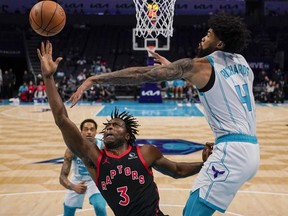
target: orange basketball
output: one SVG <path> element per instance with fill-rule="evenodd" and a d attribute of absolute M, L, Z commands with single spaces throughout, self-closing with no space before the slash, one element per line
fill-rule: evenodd
<path fill-rule="evenodd" d="M 41 1 L 34 5 L 31 10 L 29 16 L 29 21 L 32 28 L 36 33 L 42 36 L 47 36 L 45 37 L 53 36 L 59 33 L 64 28 L 66 21 L 66 15 L 64 9 L 57 3 L 53 1 L 45 0 L 47 1 Z"/>

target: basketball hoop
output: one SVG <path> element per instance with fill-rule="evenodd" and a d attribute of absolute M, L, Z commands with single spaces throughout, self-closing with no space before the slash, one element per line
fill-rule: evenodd
<path fill-rule="evenodd" d="M 173 36 L 173 27 L 174 7 L 176 0 L 133 0 L 135 5 L 136 11 L 136 17 L 137 21 L 136 28 L 136 34 L 138 37 L 151 38 L 157 38 L 160 34 L 167 38 Z"/>

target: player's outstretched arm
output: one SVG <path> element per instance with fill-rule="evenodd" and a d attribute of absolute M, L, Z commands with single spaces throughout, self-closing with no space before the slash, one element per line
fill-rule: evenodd
<path fill-rule="evenodd" d="M 158 66 L 136 67 L 132 67 L 108 73 L 92 76 L 87 79 L 82 83 L 74 94 L 67 100 L 72 102 L 71 107 L 72 107 L 80 100 L 82 96 L 84 91 L 88 89 L 94 84 L 131 85 L 135 85 L 144 83 L 149 82 L 158 82 L 162 81 L 179 79 L 187 77 L 186 71 L 187 72 L 191 71 L 192 63 L 191 59 L 185 58 L 187 59 L 182 59 L 174 62 L 168 65 Z"/>
<path fill-rule="evenodd" d="M 53 114 L 55 122 L 61 131 L 65 142 L 68 148 L 76 155 L 82 159 L 82 161 L 88 161 L 89 157 L 95 159 L 99 151 L 95 144 L 85 139 L 83 139 L 79 130 L 77 127 L 68 117 L 67 111 L 59 94 L 57 90 L 53 76 L 57 69 L 58 65 L 62 58 L 60 57 L 53 61 L 52 56 L 52 45 L 48 40 L 44 45 L 43 41 L 41 44 L 41 48 L 37 50 L 38 57 L 40 61 L 41 65 L 41 69 L 45 85 L 46 85 L 46 91 L 48 99 L 49 104 Z M 96 155 L 90 155 L 96 152 Z"/>
<path fill-rule="evenodd" d="M 177 179 L 178 178 L 182 178 L 194 175 L 198 173 L 199 173 L 200 169 L 202 168 L 203 162 L 193 162 L 189 163 L 181 162 L 175 162 L 168 159 L 164 157 L 160 150 L 155 147 L 151 145 L 143 145 L 141 149 L 141 151 L 145 160 L 148 164 L 148 166 L 151 166 L 158 171 L 164 174 L 172 177 Z"/>
<path fill-rule="evenodd" d="M 95 84 L 107 84 L 130 85 L 134 85 L 138 84 L 143 83 L 145 82 L 145 78 L 144 73 L 146 73 L 152 69 L 152 67 L 132 67 L 124 69 L 117 71 L 111 72 L 103 74 L 92 76 L 86 79 L 78 88 L 76 92 L 72 94 L 73 95 L 69 98 L 68 102 L 72 102 L 71 107 L 72 107 L 81 99 L 84 92 L 86 90 L 90 88 Z"/>

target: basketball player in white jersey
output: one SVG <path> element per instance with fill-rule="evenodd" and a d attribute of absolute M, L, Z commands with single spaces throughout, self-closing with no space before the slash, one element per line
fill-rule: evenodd
<path fill-rule="evenodd" d="M 198 90 L 200 99 L 204 107 L 207 120 L 215 136 L 215 145 L 212 154 L 202 168 L 192 188 L 191 193 L 183 212 L 184 216 L 211 215 L 217 210 L 224 213 L 241 186 L 256 174 L 259 164 L 259 147 L 256 135 L 255 106 L 252 88 L 254 76 L 252 71 L 244 57 L 240 54 L 246 46 L 250 35 L 248 30 L 240 18 L 223 14 L 219 14 L 212 17 L 209 21 L 209 28 L 206 36 L 204 36 L 199 44 L 199 52 L 197 58 L 184 58 L 171 63 L 166 59 L 154 52 L 150 52 L 156 61 L 163 64 L 159 66 L 149 67 L 132 67 L 121 70 L 90 77 L 84 82 L 70 98 L 72 108 L 82 96 L 83 92 L 95 84 L 112 84 L 133 85 L 148 82 L 158 82 L 168 80 L 183 79 L 195 86 Z"/>
<path fill-rule="evenodd" d="M 61 169 L 60 178 L 60 184 L 64 186 L 67 190 L 64 201 L 64 216 L 74 216 L 77 208 L 82 208 L 86 193 L 89 199 L 89 203 L 94 207 L 95 214 L 98 216 L 106 216 L 106 202 L 90 175 L 87 169 L 81 159 L 74 154 L 67 147 L 64 157 L 64 161 Z M 98 124 L 92 119 L 85 119 L 80 125 L 81 135 L 95 143 L 99 149 L 104 149 L 104 144 L 101 138 L 104 135 L 97 134 L 96 136 Z M 71 170 L 70 180 L 68 177 Z"/>

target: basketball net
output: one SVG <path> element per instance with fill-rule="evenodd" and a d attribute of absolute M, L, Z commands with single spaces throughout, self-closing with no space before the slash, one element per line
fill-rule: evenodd
<path fill-rule="evenodd" d="M 136 28 L 136 35 L 140 37 L 149 38 L 157 38 L 160 34 L 167 38 L 173 36 L 173 27 L 174 7 L 176 0 L 133 0 L 135 5 L 136 11 L 136 17 L 137 21 Z"/>

